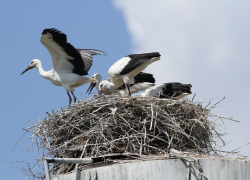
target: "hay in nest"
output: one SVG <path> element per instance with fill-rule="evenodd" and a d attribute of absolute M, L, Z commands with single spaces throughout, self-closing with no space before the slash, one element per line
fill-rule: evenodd
<path fill-rule="evenodd" d="M 215 116 L 210 113 L 210 109 L 203 108 L 201 104 L 185 99 L 180 101 L 169 99 L 163 99 L 143 97 L 137 97 L 134 99 L 121 98 L 121 97 L 112 95 L 112 96 L 99 97 L 81 101 L 73 106 L 63 108 L 49 115 L 43 120 L 26 129 L 26 131 L 33 133 L 31 137 L 36 146 L 43 155 L 40 160 L 45 157 L 56 158 L 78 158 L 102 156 L 115 153 L 131 153 L 141 155 L 154 155 L 167 154 L 171 148 L 181 151 L 197 152 L 203 154 L 214 154 L 218 151 L 213 147 L 218 139 L 222 141 L 221 136 L 216 130 L 216 124 L 208 118 Z M 52 168 L 52 174 L 58 174 L 68 172 L 80 167 L 73 165 L 67 167 L 57 164 Z"/>

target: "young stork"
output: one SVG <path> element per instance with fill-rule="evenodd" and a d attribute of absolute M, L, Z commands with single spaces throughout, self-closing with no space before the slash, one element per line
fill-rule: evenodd
<path fill-rule="evenodd" d="M 93 62 L 92 57 L 94 55 L 100 55 L 104 53 L 98 50 L 88 49 L 75 49 L 71 44 L 67 42 L 67 36 L 63 33 L 56 29 L 52 28 L 50 29 L 44 29 L 42 33 L 41 42 L 47 49 L 51 55 L 52 61 L 52 69 L 49 71 L 45 71 L 43 70 L 41 61 L 37 59 L 32 60 L 28 67 L 21 73 L 21 75 L 27 71 L 33 68 L 37 68 L 41 76 L 46 79 L 51 81 L 55 85 L 59 86 L 63 86 L 67 92 L 69 99 L 69 105 L 72 101 L 70 94 L 71 93 L 74 99 L 74 103 L 76 103 L 77 98 L 75 97 L 74 92 L 75 88 L 87 83 L 92 82 L 97 82 L 96 79 L 87 77 L 81 77 L 84 75 L 88 75 L 88 72 L 91 67 Z"/>
<path fill-rule="evenodd" d="M 132 82 L 134 77 L 142 71 L 149 65 L 154 62 L 158 60 L 160 60 L 160 54 L 157 52 L 151 52 L 153 53 L 136 54 L 132 54 L 120 59 L 110 67 L 109 71 L 108 71 L 111 81 L 106 80 L 102 81 L 99 85 L 99 93 L 101 93 L 108 90 L 112 92 L 124 84 L 126 93 L 129 96 L 131 96 L 130 85 Z"/>
<path fill-rule="evenodd" d="M 173 82 L 171 83 L 165 83 L 154 87 L 150 89 L 146 89 L 146 91 L 145 92 L 140 94 L 140 96 L 145 97 L 149 97 L 166 98 L 172 98 L 176 100 L 178 100 L 192 93 L 191 90 L 192 85 L 190 84 L 182 84 L 177 82 Z"/>
<path fill-rule="evenodd" d="M 132 85 L 131 83 L 130 86 L 130 90 L 131 94 L 136 93 L 142 90 L 144 90 L 155 85 L 155 80 L 152 74 L 148 73 L 140 72 L 140 73 L 136 75 L 133 79 Z M 89 95 L 95 86 L 98 92 L 100 91 L 99 86 L 100 82 L 102 81 L 102 77 L 99 73 L 95 73 L 92 77 L 98 81 L 97 83 L 93 82 L 92 81 L 86 93 L 89 93 Z M 125 87 L 124 83 L 123 85 L 116 89 L 112 91 L 111 91 L 108 89 L 107 89 L 101 93 L 108 95 L 115 93 L 116 93 L 120 94 L 123 98 L 126 94 Z M 112 80 L 109 78 L 106 80 L 110 82 Z"/>

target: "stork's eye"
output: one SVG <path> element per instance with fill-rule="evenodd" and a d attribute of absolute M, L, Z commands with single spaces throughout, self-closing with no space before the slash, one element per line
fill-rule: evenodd
<path fill-rule="evenodd" d="M 31 61 L 31 65 L 32 64 L 35 62 Z"/>

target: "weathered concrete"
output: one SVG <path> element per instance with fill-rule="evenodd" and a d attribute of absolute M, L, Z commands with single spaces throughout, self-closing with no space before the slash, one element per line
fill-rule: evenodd
<path fill-rule="evenodd" d="M 168 159 L 166 160 L 135 161 L 99 167 L 83 170 L 83 171 L 62 176 L 52 179 L 54 180 L 118 180 L 205 180 L 206 178 L 200 176 L 196 168 L 185 161 L 177 159 Z M 211 180 L 250 180 L 250 160 L 226 159 L 199 159 L 199 164 L 203 171 L 203 174 Z"/>

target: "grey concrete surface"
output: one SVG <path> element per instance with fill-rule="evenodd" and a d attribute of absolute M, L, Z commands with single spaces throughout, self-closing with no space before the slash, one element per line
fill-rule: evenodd
<path fill-rule="evenodd" d="M 198 170 L 195 165 L 183 160 L 177 159 L 167 159 L 165 160 L 159 160 L 137 161 L 114 164 L 105 166 L 86 169 L 80 172 L 60 176 L 53 179 L 54 180 L 206 180 L 205 177 L 200 175 Z M 200 171 L 203 174 L 210 180 L 250 180 L 250 160 L 228 159 L 197 159 L 201 168 Z"/>

